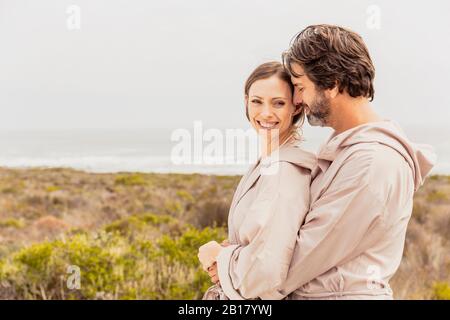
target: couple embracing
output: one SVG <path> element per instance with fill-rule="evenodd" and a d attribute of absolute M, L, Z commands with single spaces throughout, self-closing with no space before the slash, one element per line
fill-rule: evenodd
<path fill-rule="evenodd" d="M 234 194 L 228 218 L 228 239 L 221 243 L 212 241 L 200 247 L 198 255 L 200 262 L 214 284 L 204 295 L 205 299 L 394 299 L 389 281 L 400 265 L 408 222 L 411 217 L 414 193 L 421 185 L 433 166 L 436 157 L 431 147 L 412 143 L 396 123 L 382 118 L 375 112 L 370 103 L 373 99 L 375 70 L 367 48 L 360 36 L 349 29 L 331 25 L 314 25 L 306 28 L 298 34 L 282 57 L 282 62 L 268 62 L 257 67 L 245 82 L 245 113 L 253 128 L 259 132 L 272 133 L 267 150 L 242 178 Z M 316 154 L 302 150 L 300 129 L 305 117 L 312 126 L 331 127 L 334 131 Z"/>

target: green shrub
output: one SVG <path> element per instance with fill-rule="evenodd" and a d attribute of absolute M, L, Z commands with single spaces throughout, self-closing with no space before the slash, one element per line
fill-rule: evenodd
<path fill-rule="evenodd" d="M 220 228 L 199 230 L 186 226 L 186 231 L 179 236 L 172 238 L 168 235 L 164 235 L 154 241 L 145 240 L 141 237 L 128 238 L 115 231 L 111 232 L 102 231 L 96 234 L 74 234 L 67 239 L 43 242 L 26 247 L 0 260 L 0 280 L 17 289 L 15 299 L 187 299 L 199 299 L 211 283 L 207 273 L 202 270 L 197 258 L 198 247 L 212 240 L 222 241 L 226 235 L 225 230 Z M 72 265 L 79 266 L 81 288 L 77 290 L 67 288 L 68 273 L 66 268 Z M 157 224 L 171 222 L 173 218 L 148 214 L 141 217 L 145 221 Z"/>
<path fill-rule="evenodd" d="M 0 228 L 5 227 L 9 227 L 19 229 L 23 228 L 25 225 L 24 221 L 20 219 L 10 218 L 3 220 L 0 221 Z"/>
<path fill-rule="evenodd" d="M 187 202 L 191 203 L 195 201 L 194 197 L 187 191 L 185 190 L 178 190 L 176 193 L 178 197 Z"/>
<path fill-rule="evenodd" d="M 167 225 L 167 228 L 160 228 L 164 231 L 177 230 L 179 222 L 178 220 L 168 215 L 158 215 L 151 213 L 145 213 L 143 214 L 131 215 L 115 221 L 105 226 L 104 230 L 108 232 L 118 232 L 123 235 L 128 235 L 140 232 L 147 228 L 155 228 L 160 227 L 163 225 Z"/>
<path fill-rule="evenodd" d="M 180 201 L 174 200 L 176 201 L 171 200 L 167 200 L 165 203 L 165 211 L 166 213 L 174 216 L 177 217 L 181 216 L 184 210 L 183 206 L 181 205 Z"/>
<path fill-rule="evenodd" d="M 167 270 L 171 270 L 175 273 L 171 276 L 183 278 L 183 275 L 189 279 L 189 281 L 180 281 L 170 282 L 161 298 L 166 299 L 199 299 L 211 284 L 210 278 L 206 272 L 202 270 L 197 257 L 198 249 L 200 246 L 212 240 L 220 242 L 226 237 L 225 231 L 220 228 L 207 228 L 200 230 L 191 227 L 179 237 L 174 239 L 164 235 L 158 242 L 159 250 L 158 255 L 170 266 Z"/>
<path fill-rule="evenodd" d="M 17 194 L 18 192 L 18 190 L 13 187 L 4 187 L 6 188 L 2 188 L 1 192 L 4 194 Z"/>
<path fill-rule="evenodd" d="M 46 242 L 33 245 L 22 249 L 12 257 L 14 265 L 9 268 L 14 271 L 10 272 L 6 278 L 10 280 L 11 275 L 16 289 L 23 299 L 43 299 L 52 298 L 53 292 L 61 288 L 61 276 L 64 271 L 64 266 L 57 255 L 58 251 L 61 247 L 61 242 L 57 241 L 53 242 Z"/>
<path fill-rule="evenodd" d="M 143 176 L 139 174 L 129 174 L 125 175 L 120 175 L 115 178 L 115 185 L 132 186 L 137 186 L 146 185 L 147 183 Z"/>
<path fill-rule="evenodd" d="M 53 192 L 61 190 L 61 188 L 57 186 L 48 186 L 47 188 L 46 186 L 46 191 L 50 193 Z"/>
<path fill-rule="evenodd" d="M 172 261 L 177 261 L 191 267 L 198 267 L 199 264 L 197 256 L 198 248 L 202 245 L 212 240 L 218 241 L 219 243 L 227 237 L 224 230 L 220 228 L 205 228 L 201 231 L 192 227 L 179 237 L 174 239 L 166 235 L 162 236 L 158 243 L 160 250 L 160 254 L 167 257 Z"/>
<path fill-rule="evenodd" d="M 440 282 L 436 283 L 435 283 L 433 287 L 433 299 L 440 300 L 450 300 L 450 287 L 448 283 Z"/>

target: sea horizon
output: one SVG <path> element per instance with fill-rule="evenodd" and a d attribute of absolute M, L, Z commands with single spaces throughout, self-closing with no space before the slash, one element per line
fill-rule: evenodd
<path fill-rule="evenodd" d="M 228 175 L 243 175 L 251 163 L 244 159 L 240 163 L 222 164 L 193 163 L 175 164 L 171 156 L 172 149 L 177 143 L 171 140 L 171 135 L 175 129 L 137 128 L 139 129 L 72 129 L 50 130 L 0 130 L 0 167 L 11 168 L 69 168 L 86 172 L 101 173 L 135 172 L 150 173 L 168 173 Z M 444 136 L 450 136 L 449 128 L 436 126 L 431 128 L 426 128 L 419 126 L 411 126 L 403 128 L 412 142 L 431 144 L 435 149 L 438 156 L 438 161 L 430 174 L 437 174 L 450 175 L 450 142 L 438 138 Z M 307 151 L 316 152 L 332 131 L 328 129 L 305 127 L 303 146 Z"/>

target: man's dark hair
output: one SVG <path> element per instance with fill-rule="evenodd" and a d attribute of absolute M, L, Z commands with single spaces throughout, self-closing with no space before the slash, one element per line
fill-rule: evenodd
<path fill-rule="evenodd" d="M 375 70 L 367 48 L 362 39 L 357 33 L 339 26 L 321 24 L 323 25 L 310 25 L 293 38 L 290 49 L 283 53 L 283 65 L 294 78 L 300 76 L 292 71 L 292 64 L 297 63 L 304 69 L 307 77 L 320 89 L 331 89 L 337 86 L 341 94 L 344 90 L 352 97 L 358 97 L 362 96 L 373 100 L 374 96 L 374 91 L 373 82 L 375 75 Z"/>

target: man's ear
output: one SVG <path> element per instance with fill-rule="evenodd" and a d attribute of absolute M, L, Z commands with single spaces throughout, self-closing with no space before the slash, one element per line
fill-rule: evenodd
<path fill-rule="evenodd" d="M 329 98 L 336 98 L 336 97 L 339 93 L 339 84 L 340 83 L 336 82 L 334 87 L 333 88 L 329 90 Z"/>

